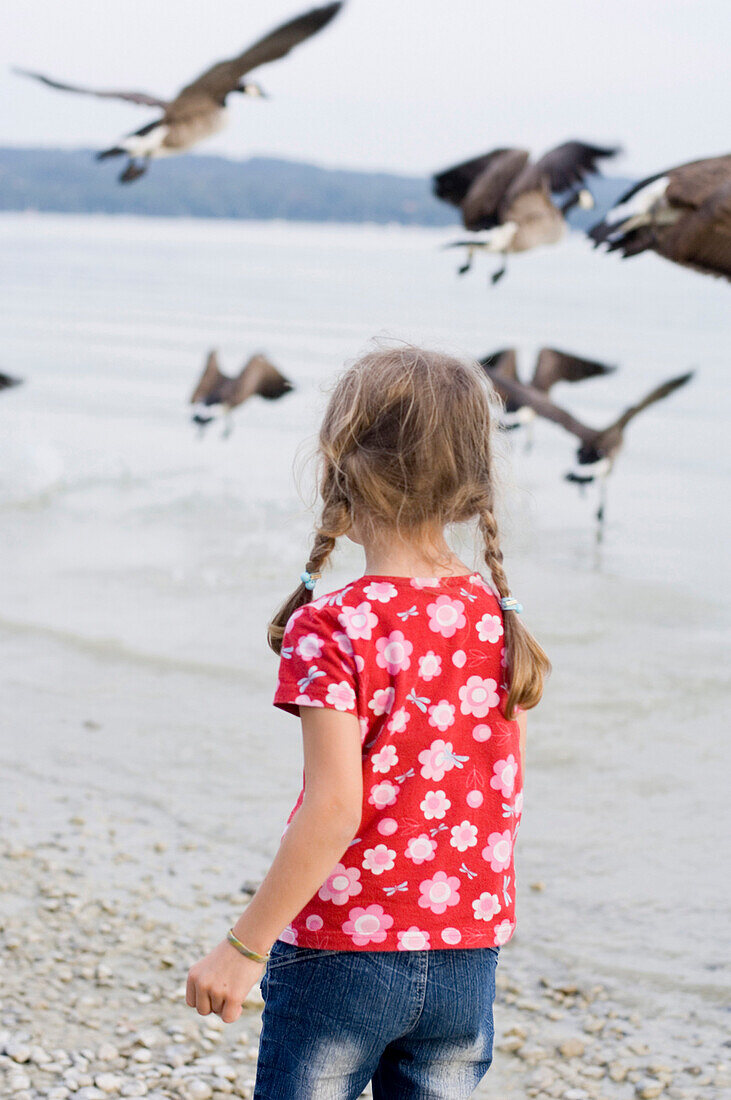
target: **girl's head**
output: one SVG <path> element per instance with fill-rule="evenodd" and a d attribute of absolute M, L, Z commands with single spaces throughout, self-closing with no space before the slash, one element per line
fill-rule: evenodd
<path fill-rule="evenodd" d="M 338 537 L 349 534 L 362 538 L 398 537 L 423 544 L 446 525 L 477 519 L 484 546 L 485 561 L 501 597 L 509 594 L 497 530 L 491 431 L 492 385 L 479 365 L 436 352 L 408 346 L 369 352 L 341 375 L 330 398 L 319 436 L 321 514 L 306 570 L 320 571 L 334 548 Z M 513 611 L 505 611 L 504 624 L 510 686 L 506 714 L 512 718 L 516 704 L 528 709 L 539 702 L 549 660 Z M 269 645 L 279 653 L 284 629 L 291 613 L 313 597 L 303 583 L 280 608 L 269 627 Z"/>

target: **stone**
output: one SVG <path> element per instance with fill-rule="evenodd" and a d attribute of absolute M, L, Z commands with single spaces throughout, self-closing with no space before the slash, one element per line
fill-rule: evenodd
<path fill-rule="evenodd" d="M 557 1048 L 559 1053 L 564 1057 L 570 1059 L 580 1057 L 584 1054 L 585 1050 L 584 1044 L 579 1038 L 572 1037 L 560 1043 Z"/>
<path fill-rule="evenodd" d="M 206 1082 L 199 1078 L 194 1078 L 187 1081 L 184 1094 L 188 1100 L 211 1100 L 213 1093 L 212 1087 Z"/>
<path fill-rule="evenodd" d="M 619 1083 L 623 1082 L 627 1077 L 630 1068 L 619 1062 L 610 1062 L 608 1068 L 608 1075 L 612 1081 Z"/>
<path fill-rule="evenodd" d="M 119 1050 L 113 1043 L 105 1042 L 99 1046 L 96 1054 L 96 1058 L 101 1061 L 111 1061 L 116 1060 L 119 1056 Z"/>
<path fill-rule="evenodd" d="M 106 1094 L 118 1093 L 123 1083 L 123 1078 L 116 1074 L 106 1072 L 95 1075 L 94 1084 Z"/>
<path fill-rule="evenodd" d="M 31 1056 L 31 1048 L 24 1043 L 14 1040 L 10 1040 L 5 1045 L 5 1052 L 15 1063 L 24 1063 L 29 1061 Z"/>
<path fill-rule="evenodd" d="M 145 1096 L 147 1092 L 147 1086 L 144 1081 L 138 1079 L 134 1079 L 125 1082 L 120 1089 L 120 1095 L 127 1097 L 138 1097 Z"/>
<path fill-rule="evenodd" d="M 583 1088 L 570 1088 L 561 1094 L 563 1100 L 590 1100 L 589 1094 Z"/>
<path fill-rule="evenodd" d="M 642 1100 L 654 1100 L 662 1095 L 664 1088 L 664 1083 L 647 1078 L 639 1081 L 635 1086 L 635 1090 L 636 1096 Z"/>
<path fill-rule="evenodd" d="M 11 1073 L 8 1079 L 8 1084 L 12 1093 L 16 1093 L 31 1087 L 31 1079 L 29 1075 L 22 1071 Z"/>

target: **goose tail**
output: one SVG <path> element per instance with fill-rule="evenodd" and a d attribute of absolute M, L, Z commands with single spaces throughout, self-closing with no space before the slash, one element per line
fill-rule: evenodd
<path fill-rule="evenodd" d="M 99 161 L 118 156 L 127 155 L 127 151 L 119 146 L 115 146 L 99 152 L 96 155 L 96 160 Z"/>

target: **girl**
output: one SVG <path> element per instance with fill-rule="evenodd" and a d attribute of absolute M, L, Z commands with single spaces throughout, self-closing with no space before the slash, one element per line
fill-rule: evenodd
<path fill-rule="evenodd" d="M 492 1061 L 494 978 L 499 949 L 515 932 L 513 846 L 521 813 L 525 711 L 538 703 L 549 661 L 518 618 L 521 607 L 510 594 L 498 540 L 491 444 L 491 386 L 480 366 L 416 347 L 371 352 L 344 373 L 331 396 L 319 437 L 321 517 L 302 582 L 270 623 L 269 643 L 281 658 L 275 705 L 301 718 L 305 781 L 271 868 L 251 902 L 223 941 L 189 971 L 186 1002 L 201 1014 L 218 1013 L 226 1023 L 238 1019 L 245 996 L 261 976 L 265 1003 L 254 1098 L 267 1100 L 354 1100 L 372 1079 L 374 1099 L 469 1097 Z M 340 590 L 311 602 L 315 582 L 341 535 L 363 544 L 366 572 Z M 445 541 L 444 527 L 477 518 L 490 583 L 459 560 Z"/>

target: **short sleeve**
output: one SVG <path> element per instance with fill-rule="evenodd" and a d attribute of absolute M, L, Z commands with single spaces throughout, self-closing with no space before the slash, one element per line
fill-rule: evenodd
<path fill-rule="evenodd" d="M 329 606 L 318 608 L 308 604 L 294 612 L 286 626 L 282 644 L 278 682 L 274 698 L 274 705 L 298 717 L 300 705 L 326 708 L 357 715 L 357 678 L 352 644 Z"/>

